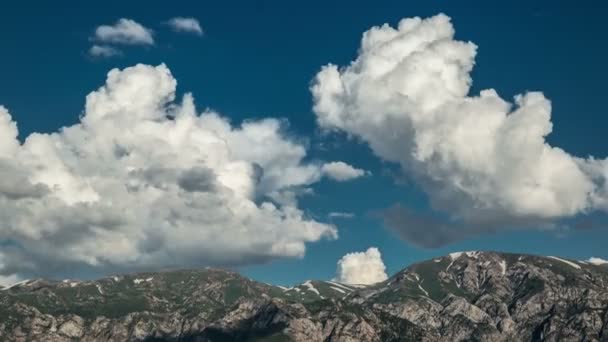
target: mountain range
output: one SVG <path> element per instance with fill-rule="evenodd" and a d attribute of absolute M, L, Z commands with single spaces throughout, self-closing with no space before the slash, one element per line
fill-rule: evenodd
<path fill-rule="evenodd" d="M 368 286 L 344 284 L 330 281 L 308 281 L 289 288 L 257 282 L 233 272 L 219 269 L 179 270 L 118 275 L 92 281 L 32 279 L 0 289 L 0 340 L 7 341 L 354 341 L 608 341 L 608 264 L 569 260 L 561 258 L 507 253 L 470 251 L 455 253 L 411 265 L 383 282 Z"/>

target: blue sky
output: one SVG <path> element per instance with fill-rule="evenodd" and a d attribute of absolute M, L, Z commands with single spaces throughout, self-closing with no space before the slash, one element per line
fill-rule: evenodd
<path fill-rule="evenodd" d="M 323 134 L 316 122 L 310 86 L 322 66 L 331 63 L 344 67 L 357 57 L 362 33 L 374 26 L 386 23 L 394 26 L 403 18 L 418 16 L 425 18 L 442 12 L 451 17 L 457 40 L 474 42 L 478 47 L 473 71 L 471 93 L 493 87 L 506 101 L 525 91 L 542 91 L 551 102 L 553 130 L 546 142 L 579 157 L 606 158 L 605 130 L 607 126 L 604 87 L 608 74 L 605 64 L 608 56 L 603 22 L 606 5 L 584 0 L 575 3 L 567 1 L 518 1 L 483 3 L 468 1 L 345 1 L 308 1 L 295 4 L 277 1 L 172 2 L 150 1 L 144 3 L 109 1 L 95 3 L 69 2 L 23 2 L 5 5 L 0 13 L 0 40 L 3 46 L 0 56 L 0 104 L 7 108 L 18 125 L 21 140 L 34 132 L 49 133 L 78 122 L 84 108 L 86 95 L 103 85 L 108 71 L 141 63 L 153 65 L 165 63 L 177 81 L 177 95 L 193 92 L 199 110 L 210 108 L 229 118 L 236 127 L 244 120 L 269 117 L 286 119 L 289 123 L 285 133 L 306 143 L 308 161 L 342 161 L 373 174 L 346 183 L 322 179 L 313 185 L 314 194 L 300 197 L 298 206 L 307 215 L 321 222 L 336 224 L 339 236 L 336 240 L 323 239 L 308 244 L 304 258 L 272 258 L 260 264 L 237 267 L 248 276 L 267 282 L 289 284 L 309 279 L 330 279 L 336 274 L 336 262 L 346 253 L 378 247 L 390 275 L 413 262 L 459 250 L 495 250 L 556 255 L 584 260 L 592 256 L 607 258 L 608 230 L 601 210 L 591 210 L 592 214 L 579 214 L 552 221 L 564 227 L 556 229 L 539 229 L 531 223 L 520 227 L 471 235 L 437 248 L 425 248 L 406 241 L 384 226 L 379 213 L 397 203 L 402 203 L 422 213 L 438 214 L 430 208 L 428 194 L 414 181 L 397 182 L 400 166 L 375 155 L 364 139 L 347 138 L 345 134 Z M 97 59 L 88 54 L 96 26 L 113 24 L 120 18 L 130 18 L 153 30 L 155 44 L 151 46 L 118 45 L 123 55 Z M 204 36 L 173 32 L 163 22 L 177 16 L 196 18 L 204 30 Z M 330 218 L 330 212 L 353 212 L 354 218 Z M 577 222 L 593 221 L 591 229 L 576 229 Z"/>

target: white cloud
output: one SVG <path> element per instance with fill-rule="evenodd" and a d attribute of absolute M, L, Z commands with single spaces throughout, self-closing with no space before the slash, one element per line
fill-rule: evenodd
<path fill-rule="evenodd" d="M 197 35 L 202 36 L 203 35 L 203 31 L 198 20 L 194 18 L 174 17 L 167 21 L 167 25 L 169 25 L 174 31 L 178 32 L 182 32 L 193 33 Z"/>
<path fill-rule="evenodd" d="M 95 35 L 95 39 L 102 42 L 132 45 L 154 45 L 153 32 L 139 23 L 131 19 L 121 18 L 113 25 L 103 25 L 96 28 Z"/>
<path fill-rule="evenodd" d="M 90 56 L 95 57 L 101 57 L 105 58 L 109 57 L 118 56 L 122 54 L 123 53 L 119 50 L 113 47 L 104 45 L 93 45 L 88 51 Z"/>
<path fill-rule="evenodd" d="M 341 218 L 348 219 L 356 217 L 354 213 L 346 212 L 331 212 L 327 215 L 331 218 Z"/>
<path fill-rule="evenodd" d="M 335 279 L 333 280 L 348 284 L 358 284 L 367 285 L 377 283 L 387 279 L 386 268 L 382 260 L 381 255 L 378 249 L 374 247 L 370 247 L 366 252 L 355 252 L 344 255 L 337 263 L 337 273 Z"/>
<path fill-rule="evenodd" d="M 397 163 L 422 186 L 429 196 L 434 208 L 449 213 L 452 219 L 468 222 L 484 222 L 493 230 L 492 223 L 525 220 L 550 220 L 608 207 L 608 164 L 607 160 L 581 159 L 547 143 L 545 138 L 552 130 L 550 101 L 540 92 L 529 92 L 515 97 L 514 103 L 505 102 L 493 89 L 482 90 L 478 95 L 469 95 L 471 80 L 470 73 L 474 65 L 477 46 L 470 42 L 456 41 L 449 16 L 439 15 L 428 19 L 412 18 L 402 20 L 396 29 L 386 25 L 372 28 L 363 35 L 358 57 L 346 67 L 327 65 L 318 73 L 311 89 L 314 97 L 314 109 L 319 124 L 323 129 L 344 131 L 367 142 L 375 154 L 384 160 Z"/>
<path fill-rule="evenodd" d="M 348 164 L 341 161 L 326 163 L 322 166 L 322 170 L 325 175 L 335 180 L 340 182 L 347 181 L 361 177 L 366 175 L 366 170 L 358 169 Z"/>
<path fill-rule="evenodd" d="M 283 135 L 280 121 L 273 119 L 247 121 L 237 128 L 214 111 L 196 113 L 192 95 L 186 94 L 180 103 L 174 103 L 176 82 L 166 66 L 137 65 L 123 70 L 113 69 L 108 74 L 106 84 L 86 97 L 86 105 L 80 123 L 50 134 L 33 133 L 21 144 L 17 139 L 17 127 L 5 107 L 0 108 L 0 242 L 10 242 L 0 247 L 0 274 L 25 276 L 40 275 L 52 276 L 81 271 L 102 272 L 189 265 L 235 265 L 261 262 L 274 258 L 304 256 L 306 243 L 337 236 L 336 227 L 309 219 L 297 206 L 297 196 L 322 177 L 319 165 L 303 163 L 306 153 L 304 146 Z M 273 197 L 290 200 L 270 202 Z"/>
<path fill-rule="evenodd" d="M 595 257 L 591 257 L 586 261 L 594 265 L 599 265 L 608 264 L 608 260 L 603 260 L 605 259 Z"/>

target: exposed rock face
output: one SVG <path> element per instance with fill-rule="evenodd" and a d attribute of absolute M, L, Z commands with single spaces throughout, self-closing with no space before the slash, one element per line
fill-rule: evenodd
<path fill-rule="evenodd" d="M 276 287 L 250 280 L 232 272 L 210 269 L 191 271 L 174 271 L 117 276 L 93 281 L 57 281 L 33 280 L 0 290 L 0 341 L 342 341 L 584 341 L 608 341 L 608 265 L 596 265 L 556 258 L 486 252 L 463 252 L 412 265 L 384 282 L 369 287 L 357 287 L 331 282 L 313 281 L 291 288 Z"/>

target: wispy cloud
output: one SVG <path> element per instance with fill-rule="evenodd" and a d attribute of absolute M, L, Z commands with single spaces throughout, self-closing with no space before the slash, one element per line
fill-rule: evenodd
<path fill-rule="evenodd" d="M 337 218 L 350 219 L 355 217 L 355 214 L 350 212 L 332 212 L 327 215 L 331 218 Z"/>
<path fill-rule="evenodd" d="M 96 28 L 95 32 L 94 39 L 101 42 L 118 44 L 133 45 L 154 45 L 153 31 L 147 28 L 141 24 L 131 19 L 121 18 L 113 25 L 102 25 Z"/>
<path fill-rule="evenodd" d="M 122 55 L 122 52 L 118 49 L 110 46 L 102 45 L 93 45 L 88 51 L 89 55 L 93 57 L 107 58 L 108 57 L 118 56 Z"/>
<path fill-rule="evenodd" d="M 335 180 L 340 182 L 352 180 L 369 174 L 369 172 L 362 169 L 359 169 L 341 161 L 326 163 L 322 166 L 322 170 L 325 175 Z"/>
<path fill-rule="evenodd" d="M 198 20 L 194 18 L 180 17 L 173 17 L 165 23 L 174 31 L 179 32 L 192 33 L 201 36 L 203 35 L 203 30 Z"/>

